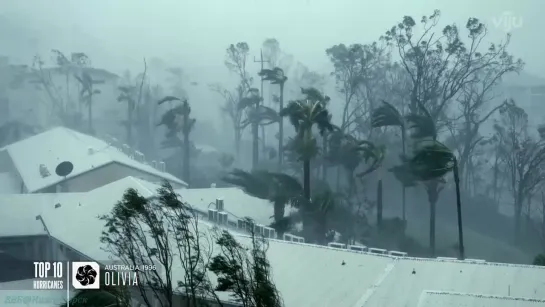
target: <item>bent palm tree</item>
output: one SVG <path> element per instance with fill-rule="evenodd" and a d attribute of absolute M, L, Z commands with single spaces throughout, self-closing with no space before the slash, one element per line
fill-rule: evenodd
<path fill-rule="evenodd" d="M 239 169 L 235 169 L 226 176 L 223 180 L 228 183 L 239 187 L 248 194 L 257 198 L 270 201 L 274 207 L 274 222 L 272 225 L 280 236 L 289 228 L 289 218 L 285 218 L 285 209 L 286 205 L 291 205 L 294 207 L 299 207 L 299 201 L 301 197 L 303 189 L 298 180 L 286 174 L 269 172 L 264 170 L 255 170 L 251 172 L 247 172 Z"/>
<path fill-rule="evenodd" d="M 81 89 L 79 94 L 81 102 L 82 102 L 87 106 L 88 116 L 88 134 L 94 134 L 93 121 L 93 99 L 94 95 L 100 94 L 102 92 L 98 89 L 94 89 L 94 85 L 100 84 L 104 84 L 105 80 L 94 80 L 88 73 L 84 71 L 81 76 L 75 75 L 73 76 L 77 79 L 81 86 Z"/>
<path fill-rule="evenodd" d="M 183 148 L 183 179 L 189 186 L 191 181 L 190 174 L 190 163 L 191 149 L 190 134 L 192 131 L 196 122 L 196 119 L 190 118 L 191 108 L 186 98 L 182 103 L 183 104 L 174 107 L 166 112 L 162 117 L 159 125 L 165 125 L 167 129 L 167 133 L 166 135 L 167 139 L 178 138 L 178 133 L 181 132 L 183 136 L 183 140 L 182 144 Z M 161 104 L 165 102 L 175 101 L 179 101 L 182 99 L 172 96 L 166 96 L 157 103 Z"/>
<path fill-rule="evenodd" d="M 372 111 L 371 119 L 373 128 L 386 127 L 390 126 L 399 127 L 401 132 L 402 150 L 402 155 L 405 156 L 406 154 L 406 133 L 405 120 L 401 114 L 394 106 L 383 100 L 383 105 Z M 407 186 L 402 182 L 402 217 L 403 221 L 406 221 L 406 190 Z"/>
<path fill-rule="evenodd" d="M 427 181 L 436 180 L 445 176 L 448 172 L 453 171 L 456 193 L 457 213 L 459 248 L 459 256 L 461 260 L 465 259 L 465 255 L 463 237 L 463 231 L 461 205 L 459 181 L 458 161 L 452 151 L 445 145 L 435 140 L 430 142 L 426 142 L 416 151 L 414 155 L 409 161 L 408 167 L 410 171 L 418 180 Z"/>
<path fill-rule="evenodd" d="M 317 142 L 313 135 L 313 127 L 316 126 L 322 136 L 327 131 L 332 131 L 333 127 L 330 121 L 329 111 L 326 108 L 326 103 L 331 99 L 327 96 L 324 96 L 317 90 L 313 88 L 301 89 L 305 99 L 301 100 L 291 101 L 285 109 L 281 109 L 280 116 L 289 118 L 297 133 L 296 138 L 298 145 L 299 158 L 303 161 L 303 179 L 304 197 L 310 201 L 310 161 L 316 155 L 318 150 L 317 146 Z"/>

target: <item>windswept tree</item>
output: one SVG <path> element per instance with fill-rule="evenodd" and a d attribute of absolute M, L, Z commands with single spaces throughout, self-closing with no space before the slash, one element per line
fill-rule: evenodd
<path fill-rule="evenodd" d="M 537 140 L 531 137 L 528 130 L 528 115 L 524 110 L 512 102 L 504 105 L 500 110 L 501 119 L 499 124 L 496 125 L 496 132 L 501 141 L 499 151 L 505 161 L 507 167 L 511 193 L 512 193 L 514 203 L 515 235 L 516 244 L 520 238 L 522 216 L 525 203 L 529 195 L 533 194 L 538 186 L 545 181 L 545 142 L 542 140 Z"/>
<path fill-rule="evenodd" d="M 143 97 L 143 91 L 146 78 L 147 74 L 147 64 L 144 58 L 144 69 L 143 73 L 139 74 L 135 81 L 131 80 L 129 75 L 124 85 L 118 87 L 119 93 L 116 101 L 126 103 L 127 107 L 127 117 L 123 124 L 126 128 L 127 145 L 131 146 L 134 145 L 133 132 L 133 128 L 135 121 L 135 110 L 140 104 Z"/>
<path fill-rule="evenodd" d="M 129 297 L 122 287 L 105 287 L 100 290 L 83 291 L 78 294 L 84 304 L 75 306 L 113 306 L 126 307 L 138 304 L 148 307 L 156 307 L 158 301 L 161 307 L 179 307 L 181 295 L 186 306 L 205 306 L 212 305 L 223 306 L 215 291 L 229 291 L 237 301 L 248 307 L 282 307 L 281 298 L 270 275 L 270 267 L 266 255 L 266 246 L 262 238 L 252 235 L 249 246 L 241 243 L 226 231 L 205 230 L 200 227 L 210 227 L 200 223 L 190 204 L 184 202 L 166 181 L 158 190 L 156 198 L 147 199 L 133 189 L 128 189 L 120 200 L 109 213 L 99 217 L 105 224 L 101 239 L 104 251 L 110 253 L 114 259 L 126 265 L 133 266 L 147 264 L 157 268 L 138 272 L 139 283 L 136 290 L 139 295 L 135 295 L 134 290 Z M 211 273 L 217 274 L 217 281 L 213 282 Z M 174 275 L 175 271 L 180 271 L 181 275 Z M 219 249 L 213 249 L 214 242 Z"/>
<path fill-rule="evenodd" d="M 448 172 L 453 172 L 456 191 L 456 195 L 457 211 L 459 259 L 465 259 L 465 252 L 464 248 L 460 188 L 460 179 L 457 159 L 451 150 L 441 143 L 435 140 L 428 141 L 423 141 L 417 145 L 417 148 L 413 155 L 408 161 L 407 169 L 416 180 L 427 182 L 438 182 L 438 179 L 443 179 Z M 430 215 L 430 247 L 432 256 L 435 256 L 435 206 L 432 205 Z"/>
<path fill-rule="evenodd" d="M 396 107 L 385 101 L 381 101 L 384 103 L 379 107 L 372 111 L 371 121 L 371 125 L 373 128 L 386 127 L 390 126 L 399 128 L 401 133 L 401 137 L 402 155 L 406 157 L 406 126 L 405 119 Z M 402 217 L 403 221 L 406 221 L 406 190 L 407 186 L 402 182 Z"/>
<path fill-rule="evenodd" d="M 97 89 L 93 86 L 99 84 L 104 84 L 105 80 L 95 80 L 85 71 L 83 71 L 80 76 L 74 75 L 80 84 L 80 91 L 79 95 L 81 103 L 85 104 L 87 106 L 88 120 L 88 133 L 92 135 L 95 131 L 93 125 L 93 97 L 101 93 L 100 89 Z"/>
<path fill-rule="evenodd" d="M 329 131 L 333 131 L 333 127 L 330 121 L 329 111 L 326 109 L 326 105 L 330 98 L 321 94 L 319 91 L 313 88 L 302 89 L 302 93 L 305 97 L 300 100 L 291 101 L 280 113 L 281 116 L 288 117 L 296 132 L 296 144 L 299 157 L 303 162 L 303 179 L 304 195 L 307 200 L 310 200 L 311 193 L 310 186 L 310 161 L 315 157 L 318 152 L 318 148 L 317 141 L 313 133 L 313 128 L 316 127 L 321 135 Z"/>
<path fill-rule="evenodd" d="M 263 170 L 254 170 L 250 173 L 239 169 L 235 169 L 226 176 L 223 180 L 228 183 L 240 187 L 248 194 L 257 198 L 270 201 L 273 205 L 273 215 L 274 221 L 271 226 L 275 229 L 280 236 L 290 228 L 290 218 L 285 216 L 285 212 L 286 206 L 298 207 L 302 196 L 303 189 L 298 180 L 286 174 L 280 173 L 276 173 Z"/>
<path fill-rule="evenodd" d="M 159 125 L 163 125 L 167 128 L 166 139 L 169 140 L 174 140 L 174 144 L 180 144 L 183 150 L 183 180 L 189 185 L 191 185 L 190 171 L 191 167 L 190 163 L 191 149 L 192 148 L 190 138 L 190 134 L 192 131 L 196 122 L 196 119 L 190 117 L 191 112 L 191 108 L 187 99 L 184 99 L 182 103 L 168 110 L 162 117 Z M 181 99 L 173 96 L 167 96 L 157 102 L 160 105 L 166 102 L 177 101 Z M 179 132 L 183 135 L 181 141 L 178 136 Z"/>
<path fill-rule="evenodd" d="M 268 242 L 265 238 L 261 237 L 254 233 L 254 222 L 247 218 L 245 222 L 251 234 L 251 240 L 249 246 L 239 243 L 228 231 L 224 230 L 215 235 L 216 243 L 219 247 L 219 254 L 213 257 L 208 268 L 218 276 L 218 281 L 215 290 L 220 291 L 229 291 L 233 299 L 239 304 L 244 307 L 284 307 L 282 298 L 274 283 L 271 273 L 271 266 L 267 258 Z"/>
<path fill-rule="evenodd" d="M 279 110 L 282 110 L 284 107 L 284 87 L 285 83 L 288 79 L 285 75 L 283 70 L 277 66 L 272 69 L 266 69 L 262 70 L 259 74 L 265 81 L 270 81 L 271 83 L 279 86 L 280 93 L 279 98 Z M 283 151 L 284 127 L 283 118 L 280 118 L 279 121 L 278 147 L 278 158 L 279 170 L 282 166 L 283 160 Z"/>
<path fill-rule="evenodd" d="M 233 91 L 229 91 L 218 84 L 213 84 L 209 86 L 212 91 L 218 93 L 223 99 L 221 107 L 221 112 L 229 117 L 232 125 L 234 136 L 234 147 L 237 160 L 240 160 L 240 149 L 242 134 L 244 130 L 247 126 L 245 122 L 246 119 L 245 114 L 245 110 L 239 107 L 240 102 L 243 98 L 245 93 L 243 84 L 239 84 Z"/>

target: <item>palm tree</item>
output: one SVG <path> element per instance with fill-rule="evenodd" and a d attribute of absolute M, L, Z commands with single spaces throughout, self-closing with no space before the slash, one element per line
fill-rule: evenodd
<path fill-rule="evenodd" d="M 270 172 L 263 170 L 254 170 L 250 173 L 239 169 L 235 169 L 228 174 L 223 180 L 228 183 L 239 187 L 248 194 L 257 198 L 270 201 L 274 207 L 274 221 L 273 226 L 280 236 L 289 228 L 289 218 L 285 218 L 285 209 L 286 205 L 291 205 L 297 208 L 303 189 L 298 180 L 286 174 Z"/>
<path fill-rule="evenodd" d="M 302 93 L 306 97 L 301 100 L 291 101 L 286 108 L 282 109 L 280 113 L 282 117 L 287 116 L 297 132 L 296 138 L 297 150 L 299 157 L 303 162 L 303 182 L 304 196 L 309 202 L 311 197 L 310 182 L 310 162 L 316 155 L 318 151 L 317 142 L 313 135 L 313 127 L 316 126 L 322 136 L 327 131 L 333 131 L 333 127 L 330 121 L 330 117 L 326 105 L 330 98 L 321 94 L 317 89 L 312 88 L 302 89 Z"/>
<path fill-rule="evenodd" d="M 93 99 L 94 95 L 102 93 L 99 89 L 94 89 L 94 85 L 99 84 L 103 84 L 105 80 L 93 80 L 91 76 L 85 71 L 81 73 L 81 76 L 75 75 L 74 76 L 80 83 L 81 87 L 79 95 L 81 102 L 87 106 L 88 116 L 88 134 L 94 134 L 93 121 Z"/>
<path fill-rule="evenodd" d="M 279 110 L 282 110 L 284 107 L 284 87 L 285 83 L 288 79 L 285 75 L 283 69 L 276 67 L 272 69 L 263 69 L 259 74 L 263 80 L 272 82 L 270 83 L 279 85 L 280 89 L 279 104 Z M 283 118 L 280 118 L 279 123 L 279 133 L 278 138 L 279 142 L 278 147 L 278 156 L 279 170 L 283 163 L 283 149 L 284 127 Z"/>
<path fill-rule="evenodd" d="M 182 104 L 174 107 L 165 113 L 162 117 L 159 125 L 164 125 L 167 129 L 167 133 L 166 135 L 167 139 L 176 138 L 178 133 L 181 132 L 183 136 L 183 160 L 184 158 L 183 167 L 183 178 L 189 186 L 191 181 L 190 174 L 190 165 L 191 147 L 190 134 L 193 129 L 197 119 L 190 118 L 191 108 L 186 98 L 182 103 Z M 167 96 L 157 102 L 159 105 L 165 102 L 176 101 L 181 101 L 181 99 L 173 96 Z"/>
<path fill-rule="evenodd" d="M 372 111 L 371 119 L 372 123 L 371 124 L 373 128 L 386 127 L 390 126 L 399 127 L 401 132 L 402 150 L 402 155 L 405 156 L 406 154 L 406 134 L 405 119 L 397 109 L 392 105 L 385 101 L 381 101 L 384 104 Z M 402 182 L 402 217 L 403 221 L 406 221 L 406 190 L 407 186 Z"/>
<path fill-rule="evenodd" d="M 458 163 L 457 159 L 451 150 L 443 144 L 435 140 L 430 141 L 422 141 L 422 142 L 412 158 L 408 162 L 408 168 L 410 172 L 417 180 L 426 181 L 436 181 L 444 176 L 452 170 L 454 178 L 456 192 L 457 214 L 459 245 L 459 258 L 463 260 L 465 256 L 463 237 L 463 231 L 459 179 Z"/>

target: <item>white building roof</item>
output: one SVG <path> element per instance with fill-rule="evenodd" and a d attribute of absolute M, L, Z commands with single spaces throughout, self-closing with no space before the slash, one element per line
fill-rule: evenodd
<path fill-rule="evenodd" d="M 467 293 L 481 293 L 488 296 L 507 296 L 540 299 L 545 299 L 545 267 L 489 263 L 472 263 L 453 260 L 425 259 L 405 257 L 392 257 L 359 253 L 320 246 L 269 239 L 268 258 L 272 267 L 272 276 L 287 306 L 310 307 L 429 307 L 426 302 L 445 298 L 432 294 L 422 295 L 425 291 Z M 151 195 L 152 187 L 139 187 L 147 183 L 134 178 L 126 178 L 87 193 L 55 194 L 28 194 L 3 196 L 0 200 L 1 211 L 0 225 L 11 225 L 0 231 L 11 231 L 19 235 L 45 233 L 43 225 L 35 216 L 41 216 L 51 236 L 96 261 L 110 260 L 111 255 L 102 249 L 100 237 L 105 223 L 96 217 L 109 213 L 127 187 L 136 188 L 142 195 L 149 189 Z M 215 190 L 225 197 L 224 189 L 201 189 L 192 195 L 189 189 L 180 191 L 183 199 L 193 205 L 199 200 L 204 208 L 207 194 L 213 202 L 217 196 L 208 192 Z M 200 221 L 200 231 L 209 234 L 214 226 L 205 221 Z M 247 245 L 251 242 L 247 236 L 231 231 L 242 244 Z M 183 269 L 175 267 L 173 273 L 175 279 L 182 279 Z M 468 298 L 451 298 L 452 302 L 467 302 Z M 229 201 L 225 200 L 225 208 L 230 209 Z M 437 305 L 432 307 L 461 305 Z M 55 209 L 57 203 L 62 206 Z M 217 245 L 213 250 L 218 251 Z"/>
<path fill-rule="evenodd" d="M 8 152 L 16 168 L 24 182 L 29 192 L 34 192 L 58 183 L 68 178 L 74 177 L 111 163 L 118 163 L 182 185 L 186 185 L 183 181 L 168 173 L 160 171 L 149 165 L 138 162 L 105 141 L 64 127 L 57 127 L 4 147 Z M 73 163 L 75 169 L 66 178 L 56 175 L 55 170 L 56 166 L 62 161 L 69 161 Z M 50 176 L 43 178 L 40 174 L 40 164 L 45 165 L 50 172 Z"/>
<path fill-rule="evenodd" d="M 420 294 L 425 290 L 444 291 L 450 291 L 464 293 L 480 293 L 488 295 L 523 297 L 545 299 L 545 267 L 492 263 L 472 263 L 449 260 L 423 259 L 415 258 L 400 258 L 391 269 L 385 273 L 384 277 L 369 294 L 362 306 L 382 307 L 399 306 L 417 306 Z M 392 289 L 395 289 L 395 295 L 392 295 Z"/>
<path fill-rule="evenodd" d="M 464 306 L 465 307 L 532 307 L 545 306 L 545 299 L 534 299 L 505 296 L 496 296 L 473 294 L 450 292 L 426 291 L 422 295 L 419 302 L 418 307 Z"/>
<path fill-rule="evenodd" d="M 181 196 L 183 201 L 188 203 L 194 208 L 202 212 L 206 213 L 209 208 L 215 208 L 215 203 L 218 198 L 224 200 L 224 211 L 230 214 L 229 218 L 234 220 L 248 217 L 252 218 L 255 222 L 264 225 L 270 225 L 273 221 L 272 217 L 274 212 L 272 204 L 269 201 L 260 199 L 249 195 L 239 188 L 234 187 L 232 188 L 214 188 L 192 189 L 179 189 L 175 191 Z"/>

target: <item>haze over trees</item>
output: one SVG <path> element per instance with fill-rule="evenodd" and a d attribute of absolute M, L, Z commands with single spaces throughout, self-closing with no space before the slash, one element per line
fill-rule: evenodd
<path fill-rule="evenodd" d="M 168 171 L 185 180 L 191 188 L 239 187 L 252 196 L 269 201 L 273 210 L 270 225 L 281 235 L 287 232 L 302 236 L 307 243 L 324 244 L 334 241 L 404 251 L 413 256 L 475 258 L 529 263 L 545 250 L 545 128 L 531 126 L 525 104 L 513 98 L 504 81 L 505 77 L 522 72 L 525 64 L 509 51 L 510 35 L 492 43 L 484 22 L 472 17 L 464 25 L 439 26 L 440 12 L 435 11 L 418 19 L 406 15 L 373 42 L 339 42 L 323 49 L 323 55 L 330 63 L 330 71 L 313 70 L 292 56 L 276 38 L 264 38 L 262 45 L 251 46 L 246 41 L 234 41 L 223 48 L 224 60 L 214 64 L 230 75 L 229 83 L 211 75 L 203 86 L 214 101 L 203 101 L 191 91 L 197 86 L 181 68 L 163 65 L 164 79 L 153 76 L 146 61 L 136 77 L 128 74 L 121 78 L 94 67 L 86 53 L 76 52 L 69 57 L 58 50 L 52 50 L 54 61 L 48 62 L 38 55 L 28 66 L 2 65 L 0 101 L 8 106 L 15 93 L 35 91 L 50 121 L 42 125 L 9 117 L 0 127 L 0 142 L 5 145 L 54 125 L 61 125 L 90 134 L 109 133 L 154 160 L 166 160 Z M 273 289 L 268 274 L 249 270 L 258 261 L 264 270 L 267 266 L 261 241 L 254 237 L 252 255 L 239 264 L 245 271 L 240 276 L 254 276 L 249 289 L 234 289 L 224 258 L 194 259 L 162 259 L 190 266 L 183 288 L 195 299 L 214 299 L 206 272 L 207 267 L 224 278 L 221 289 L 232 291 L 245 306 L 279 306 L 279 296 L 269 297 L 272 303 L 260 303 L 261 287 Z M 163 206 L 175 206 L 173 213 L 156 212 L 166 220 L 148 222 L 149 212 L 159 209 L 130 190 L 124 196 L 125 205 L 140 205 L 138 215 L 130 216 L 114 211 L 107 222 L 117 225 L 110 235 L 121 236 L 108 242 L 119 257 L 128 256 L 130 249 L 120 249 L 124 229 L 139 218 L 150 227 L 168 222 L 186 232 L 198 232 L 197 222 L 175 198 L 167 186 L 163 188 L 161 201 Z M 223 253 L 239 253 L 241 247 L 226 232 L 215 238 Z M 211 123 L 197 115 L 196 108 L 203 107 L 221 113 L 224 124 Z M 186 251 L 201 249 L 198 236 L 192 236 L 184 247 Z M 121 109 L 114 121 L 102 115 Z M 99 114 L 96 110 L 100 104 L 109 106 Z M 160 286 L 171 290 L 174 281 Z M 219 139 L 226 140 L 221 148 L 215 144 Z M 217 148 L 207 152 L 205 144 Z M 262 54 L 264 63 L 256 63 Z"/>

